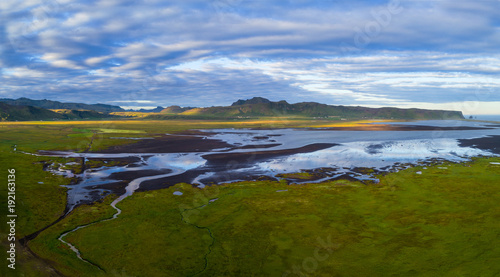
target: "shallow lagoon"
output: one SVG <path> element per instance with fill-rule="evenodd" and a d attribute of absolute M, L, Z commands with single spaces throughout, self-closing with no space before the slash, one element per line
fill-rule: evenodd
<path fill-rule="evenodd" d="M 123 166 L 106 166 L 86 170 L 81 174 L 77 175 L 79 182 L 68 187 L 68 206 L 69 210 L 82 203 L 90 203 L 110 193 L 110 189 L 105 186 L 111 183 L 122 183 L 121 193 L 125 189 L 127 197 L 137 189 L 147 190 L 170 186 L 180 182 L 192 183 L 202 187 L 209 184 L 253 179 L 263 176 L 276 179 L 281 179 L 278 174 L 323 168 L 329 168 L 328 173 L 315 181 L 322 181 L 347 175 L 362 180 L 375 179 L 372 175 L 356 171 L 355 168 L 373 168 L 376 172 L 393 170 L 406 167 L 410 164 L 423 163 L 433 160 L 464 161 L 475 156 L 495 156 L 493 152 L 483 149 L 461 146 L 459 140 L 493 136 L 500 136 L 499 126 L 488 123 L 461 121 L 421 121 L 419 122 L 392 122 L 391 125 L 404 125 L 446 127 L 470 127 L 479 129 L 461 130 L 401 131 L 352 131 L 320 129 L 224 129 L 202 130 L 201 136 L 226 142 L 234 147 L 215 149 L 209 152 L 179 153 L 117 153 L 113 154 L 91 153 L 53 152 L 49 155 L 90 159 L 113 159 L 129 157 L 135 157 L 136 161 Z M 208 162 L 203 156 L 215 153 L 248 153 L 248 158 L 243 161 L 226 160 L 222 162 Z M 306 153 L 293 151 L 298 148 L 319 143 L 330 143 L 334 146 Z M 123 180 L 115 177 L 118 172 L 154 172 L 149 176 L 138 176 L 134 179 Z M 286 153 L 257 159 L 253 153 L 275 150 L 291 150 Z M 70 174 L 66 171 L 58 171 L 62 174 Z M 302 181 L 294 180 L 296 184 Z M 149 185 L 155 180 L 155 185 Z"/>

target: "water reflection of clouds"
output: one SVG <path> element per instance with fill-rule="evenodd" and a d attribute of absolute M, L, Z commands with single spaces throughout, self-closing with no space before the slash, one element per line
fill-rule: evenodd
<path fill-rule="evenodd" d="M 120 172 L 127 170 L 126 168 L 122 167 L 113 167 L 109 168 L 105 167 L 103 167 L 89 171 L 87 171 L 86 170 L 85 175 L 90 176 L 97 178 L 106 178 L 113 173 Z"/>
<path fill-rule="evenodd" d="M 258 130 L 242 129 L 235 130 L 229 129 L 203 130 L 208 133 L 215 133 L 211 138 L 222 140 L 230 144 L 269 144 L 271 140 L 280 145 L 268 149 L 271 150 L 296 148 L 315 143 L 338 143 L 345 144 L 353 142 L 361 142 L 384 143 L 394 141 L 400 141 L 423 140 L 429 141 L 443 139 L 452 139 L 454 143 L 456 139 L 468 139 L 487 136 L 488 135 L 500 135 L 500 128 L 492 129 L 455 130 L 437 131 L 345 131 L 326 130 L 292 129 Z M 490 125 L 489 123 L 454 120 L 433 120 L 431 121 L 403 122 L 385 122 L 382 124 L 391 124 L 412 125 L 442 127 L 482 127 Z M 272 136 L 267 140 L 255 140 L 254 136 Z M 407 146 L 410 148 L 402 149 L 407 152 L 410 151 L 416 152 L 411 144 Z M 251 149 L 244 150 L 240 149 L 231 152 L 240 152 L 251 151 Z"/>
<path fill-rule="evenodd" d="M 259 163 L 258 166 L 261 170 L 280 172 L 288 172 L 299 171 L 303 169 L 313 169 L 323 167 L 372 167 L 379 168 L 392 165 L 397 162 L 404 163 L 410 162 L 411 163 L 432 158 L 441 158 L 452 161 L 462 161 L 467 157 L 482 155 L 491 155 L 491 153 L 478 149 L 459 146 L 457 140 L 451 139 L 430 139 L 428 140 L 413 140 L 382 142 L 352 142 L 310 153 L 295 154 L 284 158 Z M 370 151 L 371 146 L 377 145 L 377 152 Z"/>
<path fill-rule="evenodd" d="M 285 172 L 297 172 L 303 169 L 314 169 L 324 167 L 339 168 L 339 173 L 350 172 L 341 168 L 366 167 L 381 168 L 399 163 L 413 163 L 434 158 L 440 158 L 452 161 L 462 161 L 467 157 L 482 155 L 491 156 L 490 152 L 468 147 L 460 147 L 457 139 L 464 139 L 494 135 L 500 135 L 500 128 L 487 130 L 421 131 L 343 131 L 296 129 L 254 130 L 245 129 L 241 130 L 222 129 L 205 131 L 212 134 L 210 138 L 223 140 L 230 144 L 252 145 L 257 144 L 281 144 L 266 150 L 291 149 L 315 143 L 336 143 L 340 145 L 310 153 L 301 153 L 254 164 L 246 164 L 237 169 L 228 168 L 224 171 L 218 171 L 207 166 L 206 170 L 191 182 L 203 186 L 202 180 L 219 176 L 223 176 L 223 181 L 233 182 L 245 174 L 264 175 L 274 175 Z M 80 201 L 88 201 L 92 195 L 104 191 L 96 187 L 102 184 L 119 181 L 107 179 L 112 173 L 145 170 L 171 169 L 172 173 L 138 178 L 129 183 L 127 190 L 131 194 L 142 181 L 176 175 L 186 171 L 204 166 L 207 161 L 200 156 L 208 153 L 168 153 L 164 154 L 150 153 L 90 153 L 50 152 L 48 156 L 76 157 L 114 159 L 131 157 L 139 162 L 123 166 L 104 167 L 86 170 L 83 174 L 76 175 L 83 179 L 76 185 L 68 186 L 68 206 L 72 207 Z M 437 121 L 424 121 L 417 123 L 413 122 L 404 124 L 440 126 L 456 126 L 460 124 L 468 126 L 478 126 L 484 123 Z M 52 171 L 72 178 L 72 173 L 68 170 Z M 255 151 L 254 148 L 232 150 L 229 152 L 240 152 Z"/>
<path fill-rule="evenodd" d="M 252 130 L 244 129 L 245 130 L 231 132 L 226 129 L 222 130 L 219 131 L 222 131 L 211 136 L 211 139 L 216 139 L 224 141 L 230 144 L 246 144 L 252 142 L 253 137 L 260 134 L 250 131 Z M 209 130 L 212 131 L 218 131 L 216 130 Z"/>
<path fill-rule="evenodd" d="M 193 169 L 201 166 L 205 164 L 206 160 L 200 157 L 198 154 L 163 154 L 157 155 L 150 157 L 147 161 L 148 167 L 157 169 L 172 168 L 172 167 L 179 168 L 186 170 Z"/>

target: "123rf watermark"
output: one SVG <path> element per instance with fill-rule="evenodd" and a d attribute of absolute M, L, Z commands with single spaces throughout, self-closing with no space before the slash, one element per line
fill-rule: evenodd
<path fill-rule="evenodd" d="M 7 184 L 7 218 L 8 231 L 7 242 L 8 240 L 7 255 L 8 267 L 11 269 L 15 269 L 16 259 L 16 221 L 17 217 L 16 210 L 16 173 L 15 169 L 8 169 Z"/>

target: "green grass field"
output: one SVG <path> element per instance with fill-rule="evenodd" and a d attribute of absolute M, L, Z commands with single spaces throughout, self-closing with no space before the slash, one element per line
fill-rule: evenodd
<path fill-rule="evenodd" d="M 500 162 L 500 158 L 479 158 L 469 163 L 440 165 L 426 169 L 417 167 L 380 177 L 381 183 L 373 185 L 344 181 L 288 186 L 284 183 L 267 181 L 235 183 L 198 189 L 184 183 L 164 190 L 136 193 L 119 203 L 122 213 L 117 219 L 98 223 L 70 234 L 65 238 L 79 249 L 83 257 L 101 268 L 82 262 L 68 247 L 57 240 L 61 234 L 78 226 L 108 218 L 116 211 L 109 206 L 113 196 L 91 206 L 80 206 L 64 219 L 44 231 L 28 245 L 37 258 L 26 249 L 18 247 L 17 268 L 14 272 L 3 265 L 1 276 L 55 276 L 54 269 L 66 276 L 496 276 L 500 275 L 500 215 L 498 187 L 500 178 L 500 166 L 490 162 Z M 65 206 L 65 189 L 59 185 L 69 184 L 70 180 L 43 171 L 43 162 L 52 161 L 64 163 L 70 160 L 34 156 L 20 153 L 24 151 L 33 153 L 39 150 L 68 150 L 85 151 L 92 140 L 92 150 L 132 142 L 126 139 L 108 139 L 109 137 L 148 136 L 197 128 L 284 126 L 289 127 L 306 126 L 305 122 L 281 121 L 276 123 L 262 122 L 175 121 L 158 123 L 141 121 L 46 123 L 0 123 L 0 164 L 3 172 L 10 168 L 16 168 L 16 205 L 18 217 L 17 234 L 18 239 L 50 224 L 62 214 Z M 6 210 L 6 197 L 2 197 L 0 209 Z M 7 237 L 6 225 L 2 225 L 1 237 Z M 6 185 L 0 188 L 1 195 L 6 195 Z M 184 195 L 173 195 L 173 191 L 181 191 Z M 4 238 L 1 245 L 6 249 L 6 242 Z"/>

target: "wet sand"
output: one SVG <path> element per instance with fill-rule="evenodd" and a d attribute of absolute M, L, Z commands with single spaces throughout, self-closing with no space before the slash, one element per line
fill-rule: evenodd
<path fill-rule="evenodd" d="M 226 150 L 229 151 L 240 149 L 251 149 L 266 148 L 270 148 L 282 145 L 278 143 L 273 143 L 275 144 L 270 144 L 252 145 L 246 145 Z"/>
<path fill-rule="evenodd" d="M 163 135 L 163 136 L 152 139 L 141 140 L 134 143 L 123 145 L 113 146 L 107 149 L 98 151 L 95 153 L 178 153 L 201 152 L 207 152 L 213 150 L 213 149 L 235 147 L 221 140 L 212 139 L 198 136 L 196 135 Z"/>
<path fill-rule="evenodd" d="M 126 188 L 129 182 L 125 181 L 111 181 L 108 183 L 94 186 L 86 187 L 85 188 L 85 189 L 90 190 L 95 190 L 100 189 L 107 190 L 117 195 L 121 195 L 126 192 Z M 101 198 L 102 198 L 99 191 L 93 191 L 93 193 L 89 195 L 92 197 L 81 202 L 81 204 L 88 204 L 92 203 Z"/>
<path fill-rule="evenodd" d="M 116 172 L 111 174 L 107 179 L 116 180 L 120 180 L 131 181 L 138 178 L 149 176 L 167 174 L 172 172 L 172 170 L 168 169 L 163 169 L 161 170 L 142 170 L 132 171 Z"/>
<path fill-rule="evenodd" d="M 135 191 L 144 191 L 155 190 L 169 187 L 179 183 L 190 183 L 198 176 L 206 172 L 206 170 L 201 170 L 195 169 L 193 170 L 189 170 L 183 173 L 169 177 L 150 180 L 144 181 L 140 184 L 139 188 Z"/>
<path fill-rule="evenodd" d="M 90 161 L 94 161 L 103 163 L 103 165 L 107 165 L 106 164 L 105 162 L 109 162 L 112 161 L 115 163 L 112 165 L 117 166 L 124 166 L 129 165 L 140 162 L 142 160 L 138 157 L 130 156 L 129 157 L 109 158 L 87 158 L 89 162 Z M 86 165 L 86 169 L 92 168 Z"/>
<path fill-rule="evenodd" d="M 487 151 L 489 151 L 496 154 L 500 154 L 500 136 L 486 136 L 488 137 L 469 139 L 459 139 L 459 145 L 463 147 L 471 147 Z"/>

